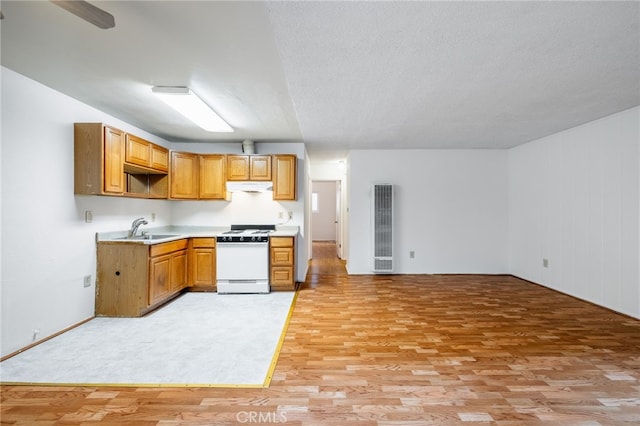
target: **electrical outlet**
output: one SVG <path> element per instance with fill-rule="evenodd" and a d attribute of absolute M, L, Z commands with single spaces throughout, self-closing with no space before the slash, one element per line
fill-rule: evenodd
<path fill-rule="evenodd" d="M 86 211 L 85 212 L 85 222 L 88 223 L 92 223 L 93 219 L 93 215 L 92 211 L 88 210 Z"/>
<path fill-rule="evenodd" d="M 545 258 L 543 258 L 542 261 L 542 265 L 544 268 L 548 268 L 549 266 L 549 260 Z"/>
<path fill-rule="evenodd" d="M 288 213 L 288 219 L 290 219 L 290 221 L 293 217 L 293 213 L 294 212 L 290 211 Z"/>
<path fill-rule="evenodd" d="M 155 222 L 156 217 L 156 213 L 151 213 L 151 222 Z"/>
<path fill-rule="evenodd" d="M 415 258 L 415 251 L 410 251 L 409 254 L 409 258 L 413 258 L 411 259 Z"/>
<path fill-rule="evenodd" d="M 284 219 L 284 212 L 280 211 L 278 214 L 278 219 Z"/>
<path fill-rule="evenodd" d="M 33 333 L 33 337 L 32 340 L 35 341 L 37 340 L 40 333 L 40 330 L 39 329 L 35 329 Z"/>
<path fill-rule="evenodd" d="M 88 287 L 90 287 L 91 283 L 91 275 L 86 275 L 83 280 L 83 284 L 85 288 Z"/>

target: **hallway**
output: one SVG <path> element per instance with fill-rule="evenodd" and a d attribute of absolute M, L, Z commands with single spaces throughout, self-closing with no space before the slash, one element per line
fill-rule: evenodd
<path fill-rule="evenodd" d="M 312 259 L 309 264 L 309 268 L 307 274 L 307 281 L 317 282 L 320 275 L 346 275 L 345 261 L 338 258 L 337 255 L 336 243 L 333 241 L 313 241 L 312 246 Z"/>

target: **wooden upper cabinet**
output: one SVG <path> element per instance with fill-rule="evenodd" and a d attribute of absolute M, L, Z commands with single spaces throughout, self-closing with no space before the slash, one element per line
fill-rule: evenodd
<path fill-rule="evenodd" d="M 162 171 L 168 172 L 169 168 L 169 150 L 163 147 L 153 144 L 151 146 L 151 159 L 150 164 L 151 168 Z"/>
<path fill-rule="evenodd" d="M 195 200 L 200 199 L 225 199 L 226 194 L 225 181 L 225 171 L 226 159 L 224 154 L 209 154 L 203 155 L 179 152 L 171 152 L 171 184 L 170 198 L 175 199 Z"/>
<path fill-rule="evenodd" d="M 267 155 L 227 155 L 227 180 L 232 181 L 246 181 L 250 180 L 255 181 L 271 181 L 271 156 Z"/>
<path fill-rule="evenodd" d="M 146 167 L 150 167 L 151 157 L 151 143 L 143 139 L 127 133 L 126 138 L 126 151 L 125 160 L 127 163 L 134 164 Z"/>
<path fill-rule="evenodd" d="M 222 154 L 199 155 L 199 199 L 224 199 L 226 195 L 225 175 L 226 157 Z"/>
<path fill-rule="evenodd" d="M 127 134 L 126 139 L 125 162 L 130 165 L 135 165 L 150 169 L 149 172 L 153 173 L 155 171 L 164 172 L 168 172 L 169 157 L 169 153 L 168 149 L 131 134 Z"/>
<path fill-rule="evenodd" d="M 268 181 L 272 180 L 271 160 L 271 156 L 265 155 L 249 155 L 250 163 L 250 173 L 249 180 L 258 181 Z"/>
<path fill-rule="evenodd" d="M 176 152 L 171 152 L 170 187 L 170 198 L 177 199 L 198 199 L 198 179 L 199 157 L 197 154 Z"/>
<path fill-rule="evenodd" d="M 197 154 L 185 152 L 172 152 L 161 146 L 101 123 L 74 123 L 74 194 L 107 195 L 146 198 L 188 200 L 227 200 L 226 181 L 271 181 L 273 185 L 273 200 L 296 200 L 296 155 Z"/>
<path fill-rule="evenodd" d="M 122 195 L 125 191 L 125 178 L 123 165 L 125 152 L 125 133 L 118 129 L 106 126 L 101 123 L 74 123 L 74 193 L 90 195 Z"/>
<path fill-rule="evenodd" d="M 227 155 L 227 180 L 232 181 L 244 181 L 249 180 L 249 173 L 250 169 L 249 156 L 247 155 Z"/>
<path fill-rule="evenodd" d="M 123 164 L 124 144 L 124 133 L 120 130 L 105 126 L 104 131 L 104 192 L 111 193 L 122 194 L 125 189 L 124 168 Z"/>
<path fill-rule="evenodd" d="M 168 198 L 168 150 L 143 139 L 126 133 L 121 130 L 99 123 L 74 123 L 74 194 L 101 195 L 111 195 L 144 198 Z M 153 166 L 154 157 L 157 164 Z"/>
<path fill-rule="evenodd" d="M 273 155 L 273 200 L 296 200 L 296 167 L 297 159 L 296 155 Z"/>

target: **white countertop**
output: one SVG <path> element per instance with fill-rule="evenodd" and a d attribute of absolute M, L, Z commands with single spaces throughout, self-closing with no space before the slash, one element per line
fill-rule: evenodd
<path fill-rule="evenodd" d="M 230 226 L 214 226 L 210 227 L 198 226 L 165 226 L 153 228 L 143 228 L 139 229 L 139 233 L 145 232 L 151 235 L 167 235 L 167 238 L 151 239 L 127 239 L 128 230 L 96 233 L 96 242 L 112 242 L 132 244 L 144 244 L 148 245 L 162 243 L 187 238 L 210 237 L 215 237 L 224 232 L 229 230 Z M 299 230 L 299 226 L 294 226 L 276 225 L 276 230 L 269 235 L 272 236 L 297 236 Z"/>

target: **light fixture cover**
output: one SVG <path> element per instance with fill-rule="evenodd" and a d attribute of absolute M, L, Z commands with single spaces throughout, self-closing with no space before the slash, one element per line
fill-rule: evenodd
<path fill-rule="evenodd" d="M 162 101 L 199 126 L 204 129 L 211 132 L 233 132 L 233 128 L 228 124 L 219 116 L 191 90 L 187 87 L 156 86 L 152 88 L 152 92 L 159 97 Z"/>

